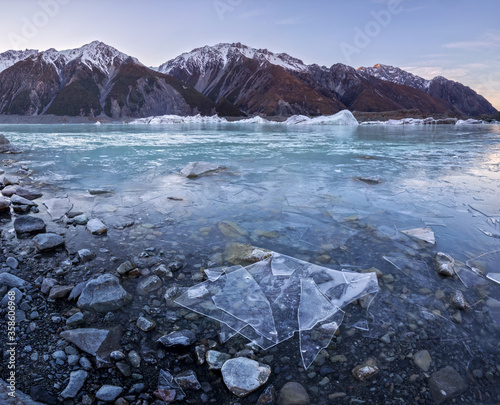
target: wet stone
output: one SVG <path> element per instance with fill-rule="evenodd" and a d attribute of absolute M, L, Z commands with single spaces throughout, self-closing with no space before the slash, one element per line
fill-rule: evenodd
<path fill-rule="evenodd" d="M 43 196 L 44 195 L 40 192 L 35 190 L 23 188 L 21 187 L 15 186 L 15 192 L 12 194 L 15 194 L 19 196 L 27 199 L 31 201 L 39 198 Z"/>
<path fill-rule="evenodd" d="M 167 335 L 165 335 L 158 339 L 158 342 L 167 347 L 180 346 L 186 346 L 184 347 L 190 346 L 196 341 L 196 337 L 193 331 L 189 330 L 182 330 L 180 331 L 173 332 Z"/>
<path fill-rule="evenodd" d="M 219 172 L 227 168 L 223 167 L 225 166 L 220 166 L 216 164 L 205 162 L 192 162 L 187 165 L 181 170 L 180 174 L 188 178 L 192 179 L 206 175 Z"/>
<path fill-rule="evenodd" d="M 239 397 L 244 397 L 261 387 L 266 383 L 271 373 L 271 369 L 269 366 L 244 357 L 227 360 L 224 364 L 221 369 L 223 380 L 227 388 L 234 394 Z"/>
<path fill-rule="evenodd" d="M 147 332 L 152 330 L 155 328 L 156 324 L 155 322 L 148 319 L 144 317 L 139 317 L 137 320 L 136 324 L 138 328 L 145 332 Z"/>
<path fill-rule="evenodd" d="M 148 277 L 140 282 L 139 283 L 137 287 L 137 293 L 141 295 L 147 295 L 154 291 L 155 291 L 162 287 L 162 283 L 161 279 L 157 276 L 153 275 Z"/>
<path fill-rule="evenodd" d="M 74 328 L 84 323 L 84 316 L 82 312 L 78 312 L 74 314 L 66 320 L 66 326 L 68 326 L 70 328 Z"/>
<path fill-rule="evenodd" d="M 459 290 L 458 290 L 454 292 L 454 293 L 451 300 L 452 304 L 457 308 L 462 310 L 466 308 L 467 305 L 464 297 L 462 292 Z"/>
<path fill-rule="evenodd" d="M 371 378 L 376 375 L 379 371 L 379 370 L 374 359 L 369 359 L 362 364 L 357 366 L 352 370 L 352 375 L 353 373 L 354 377 L 360 381 L 363 381 Z"/>
<path fill-rule="evenodd" d="M 78 251 L 78 256 L 81 261 L 85 263 L 86 262 L 90 262 L 97 256 L 88 249 L 82 249 Z"/>
<path fill-rule="evenodd" d="M 29 216 L 22 216 L 17 218 L 14 222 L 14 228 L 17 234 L 35 234 L 40 233 L 45 231 L 46 226 L 44 221 L 40 218 Z"/>
<path fill-rule="evenodd" d="M 201 345 L 195 347 L 195 351 L 197 362 L 200 366 L 201 365 L 205 363 L 206 350 L 205 346 L 201 346 Z"/>
<path fill-rule="evenodd" d="M 281 388 L 278 401 L 278 405 L 310 405 L 310 399 L 308 394 L 304 387 L 300 384 L 296 382 L 288 382 Z"/>
<path fill-rule="evenodd" d="M 93 234 L 98 235 L 106 233 L 108 229 L 107 226 L 99 219 L 95 218 L 90 220 L 89 220 L 87 224 L 86 225 L 88 231 Z"/>
<path fill-rule="evenodd" d="M 444 253 L 440 252 L 437 252 L 434 258 L 436 267 L 438 273 L 444 276 L 449 276 L 447 277 L 453 276 L 455 272 L 454 267 L 454 263 L 455 265 L 454 259 L 450 256 Z"/>
<path fill-rule="evenodd" d="M 117 268 L 117 273 L 121 275 L 123 275 L 133 270 L 137 267 L 132 261 L 128 260 L 124 262 Z"/>
<path fill-rule="evenodd" d="M 83 214 L 79 215 L 78 215 L 73 218 L 73 222 L 77 225 L 81 225 L 83 226 L 87 224 L 89 220 L 87 216 Z"/>
<path fill-rule="evenodd" d="M 28 284 L 26 281 L 20 278 L 9 273 L 0 273 L 0 286 L 5 285 L 8 287 L 22 287 Z"/>
<path fill-rule="evenodd" d="M 108 402 L 112 402 L 116 400 L 121 394 L 123 392 L 123 388 L 118 386 L 107 385 L 103 385 L 97 392 L 96 394 L 96 398 L 102 401 Z"/>
<path fill-rule="evenodd" d="M 273 385 L 269 385 L 262 393 L 259 397 L 256 403 L 256 405 L 274 405 L 276 401 L 276 394 L 275 389 Z"/>
<path fill-rule="evenodd" d="M 60 395 L 62 398 L 67 399 L 76 397 L 79 392 L 83 386 L 88 376 L 87 372 L 83 370 L 80 370 L 71 372 L 70 376 L 70 380 L 68 384 L 64 390 Z"/>
<path fill-rule="evenodd" d="M 49 297 L 50 299 L 54 299 L 65 298 L 71 291 L 74 287 L 75 286 L 55 286 L 50 289 Z"/>
<path fill-rule="evenodd" d="M 416 353 L 415 354 L 413 360 L 418 367 L 423 371 L 425 372 L 429 371 L 432 361 L 430 354 L 427 350 L 422 350 Z"/>
<path fill-rule="evenodd" d="M 19 263 L 16 259 L 12 257 L 8 257 L 6 260 L 6 265 L 12 269 L 17 269 L 19 265 Z"/>
<path fill-rule="evenodd" d="M 52 233 L 43 233 L 37 235 L 32 239 L 37 249 L 42 252 L 52 250 L 64 244 L 64 239 L 59 235 Z"/>
<path fill-rule="evenodd" d="M 44 294 L 48 294 L 51 290 L 51 288 L 57 284 L 57 280 L 56 280 L 52 278 L 44 278 L 41 285 L 41 292 Z"/>
<path fill-rule="evenodd" d="M 0 212 L 8 212 L 10 209 L 10 201 L 5 198 L 1 197 L 0 198 Z"/>
<path fill-rule="evenodd" d="M 447 366 L 432 374 L 432 375 L 429 381 L 429 389 L 434 400 L 438 405 L 448 400 L 456 397 L 462 394 L 467 389 L 467 385 L 465 381 L 456 370 L 449 366 Z"/>
<path fill-rule="evenodd" d="M 128 359 L 131 365 L 136 368 L 140 367 L 141 362 L 141 358 L 139 354 L 135 351 L 130 351 L 128 354 Z"/>
<path fill-rule="evenodd" d="M 120 337 L 117 331 L 113 330 L 90 328 L 83 328 L 60 332 L 60 336 L 71 343 L 72 343 L 85 352 L 95 357 L 99 353 L 105 351 L 111 352 L 117 348 L 112 347 L 115 346 Z M 83 358 L 79 361 L 81 362 Z"/>
<path fill-rule="evenodd" d="M 202 388 L 199 382 L 195 372 L 191 370 L 190 370 L 183 372 L 175 376 L 175 380 L 179 385 L 182 389 L 198 390 Z"/>
<path fill-rule="evenodd" d="M 36 207 L 39 206 L 35 203 L 27 199 L 17 195 L 18 194 L 15 194 L 11 196 L 11 203 L 15 205 L 23 205 L 32 207 Z"/>
<path fill-rule="evenodd" d="M 225 362 L 230 359 L 231 359 L 231 355 L 213 350 L 208 350 L 206 353 L 206 361 L 210 370 L 220 370 Z"/>
<path fill-rule="evenodd" d="M 123 376 L 127 377 L 131 376 L 131 368 L 127 363 L 121 362 L 117 362 L 116 365 L 117 368 Z"/>
<path fill-rule="evenodd" d="M 109 274 L 105 274 L 95 279 L 87 282 L 77 302 L 77 306 L 84 309 L 92 309 L 98 312 L 106 313 L 112 311 L 114 311 L 124 306 L 131 300 L 131 296 L 121 286 L 118 278 Z"/>

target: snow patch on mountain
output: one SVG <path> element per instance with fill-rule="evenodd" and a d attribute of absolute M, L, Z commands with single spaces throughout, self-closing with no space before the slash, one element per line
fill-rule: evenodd
<path fill-rule="evenodd" d="M 158 69 L 159 72 L 169 74 L 173 68 L 181 68 L 192 74 L 193 67 L 201 68 L 202 72 L 205 65 L 218 63 L 223 67 L 232 61 L 242 57 L 256 60 L 262 63 L 268 62 L 274 65 L 280 66 L 288 70 L 297 71 L 307 71 L 307 67 L 302 61 L 287 54 L 283 53 L 276 54 L 265 49 L 258 49 L 249 47 L 240 43 L 221 43 L 214 46 L 207 46 L 195 49 L 193 51 L 182 54 L 176 58 L 161 65 Z"/>
<path fill-rule="evenodd" d="M 1 53 L 0 54 L 0 72 L 12 66 L 18 62 L 38 54 L 38 50 L 27 49 L 23 51 L 11 50 Z"/>
<path fill-rule="evenodd" d="M 408 72 L 396 67 L 381 64 L 377 64 L 372 67 L 362 67 L 358 68 L 358 73 L 367 76 L 372 76 L 387 81 L 412 87 L 425 91 L 429 88 L 432 80 L 427 80 L 421 77 Z"/>

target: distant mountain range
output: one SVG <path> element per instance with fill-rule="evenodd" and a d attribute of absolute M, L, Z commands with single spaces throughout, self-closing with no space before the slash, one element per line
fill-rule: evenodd
<path fill-rule="evenodd" d="M 240 116 L 244 115 L 287 116 L 298 114 L 312 116 L 333 114 L 344 109 L 363 112 L 378 112 L 415 109 L 424 114 L 437 114 L 471 116 L 497 113 L 496 109 L 484 98 L 468 87 L 442 77 L 427 80 L 391 66 L 377 65 L 371 68 L 354 68 L 341 64 L 336 64 L 329 68 L 316 65 L 306 65 L 300 60 L 286 54 L 276 54 L 264 49 L 255 49 L 238 43 L 206 46 L 181 55 L 157 68 L 148 68 L 137 60 L 101 42 L 96 41 L 77 49 L 61 51 L 52 49 L 42 52 L 34 50 L 10 51 L 0 54 L 0 114 L 36 115 L 107 116 L 115 119 L 169 114 L 186 115 L 209 115 Z"/>

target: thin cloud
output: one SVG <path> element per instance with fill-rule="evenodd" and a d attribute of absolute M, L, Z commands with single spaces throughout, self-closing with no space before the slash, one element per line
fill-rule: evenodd
<path fill-rule="evenodd" d="M 260 9 L 255 9 L 238 15 L 239 18 L 247 19 L 252 18 L 259 17 L 271 14 L 272 10 L 269 8 L 258 8 Z"/>
<path fill-rule="evenodd" d="M 470 41 L 461 41 L 444 44 L 443 47 L 449 49 L 477 50 L 478 49 L 496 47 L 500 47 L 500 32 L 488 32 L 479 39 Z"/>

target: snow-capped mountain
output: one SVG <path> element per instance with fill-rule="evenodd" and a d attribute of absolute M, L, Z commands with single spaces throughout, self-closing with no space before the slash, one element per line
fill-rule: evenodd
<path fill-rule="evenodd" d="M 432 98 L 424 91 L 401 84 L 397 85 L 366 74 L 361 74 L 351 67 L 341 64 L 335 64 L 331 68 L 315 65 L 306 65 L 300 60 L 286 54 L 276 54 L 265 49 L 255 49 L 238 43 L 202 47 L 184 54 L 160 66 L 159 71 L 168 73 L 189 84 L 215 102 L 228 101 L 248 114 L 281 115 L 303 114 L 308 115 L 332 114 L 346 108 L 361 111 L 388 111 L 417 108 L 425 113 L 460 114 L 449 102 Z"/>
<path fill-rule="evenodd" d="M 496 109 L 483 97 L 470 88 L 460 83 L 438 76 L 430 80 L 425 79 L 396 67 L 379 64 L 377 64 L 372 67 L 362 67 L 357 70 L 366 77 L 375 77 L 389 82 L 401 84 L 417 89 L 425 91 L 433 97 L 445 100 L 450 103 L 459 110 L 462 114 L 470 116 L 478 116 L 484 114 L 492 114 L 496 113 Z"/>
<path fill-rule="evenodd" d="M 2 53 L 0 53 L 0 72 L 1 72 L 17 63 L 22 60 L 35 55 L 38 54 L 38 50 L 27 49 L 23 51 L 10 50 Z"/>
<path fill-rule="evenodd" d="M 5 57 L 1 59 L 8 68 L 0 72 L 0 114 L 38 115 L 43 114 L 97 116 L 102 114 L 116 118 L 125 116 L 138 117 L 151 115 L 174 114 L 188 115 L 202 113 L 211 114 L 217 110 L 214 103 L 173 77 L 153 71 L 142 64 L 135 58 L 129 56 L 99 41 L 95 41 L 80 48 L 60 51 L 53 49 L 41 52 L 28 50 L 23 53 L 9 52 L 4 53 Z"/>

